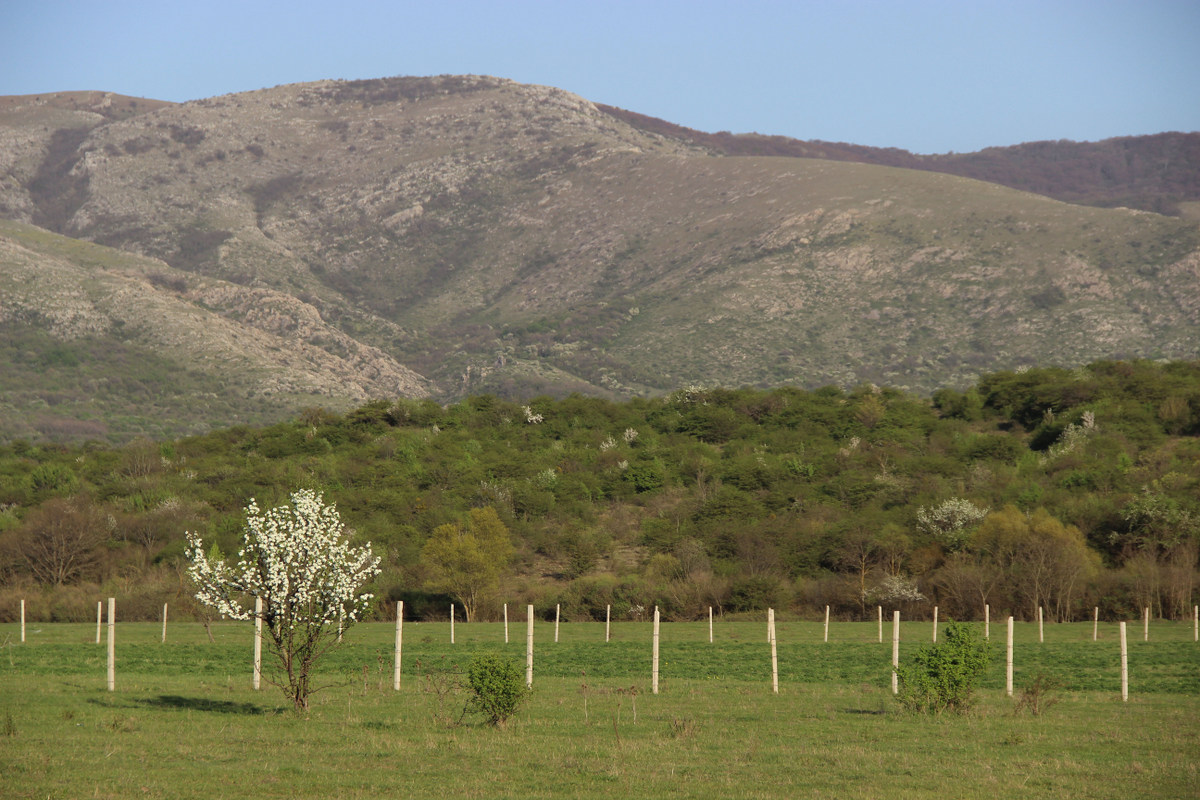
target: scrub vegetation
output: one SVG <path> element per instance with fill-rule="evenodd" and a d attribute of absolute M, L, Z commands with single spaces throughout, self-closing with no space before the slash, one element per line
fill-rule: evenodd
<path fill-rule="evenodd" d="M 247 500 L 274 507 L 299 488 L 319 492 L 338 509 L 353 544 L 372 543 L 382 571 L 364 590 L 375 597 L 364 618 L 385 618 L 404 599 L 410 618 L 444 618 L 453 602 L 473 620 L 499 620 L 503 604 L 533 604 L 540 618 L 579 620 L 644 620 L 655 605 L 669 621 L 760 612 L 769 607 L 801 618 L 874 619 L 879 606 L 916 618 L 980 620 L 987 603 L 994 619 L 1090 620 L 1095 606 L 1103 619 L 1190 618 L 1196 600 L 1200 470 L 1200 373 L 1193 363 L 1099 362 L 1079 370 L 1043 369 L 991 374 L 967 391 L 942 390 L 930 401 L 888 388 L 738 390 L 691 387 L 660 399 L 614 402 L 577 396 L 517 403 L 478 395 L 446 408 L 432 401 L 378 401 L 341 415 L 313 408 L 292 421 L 264 428 L 240 427 L 173 441 L 139 440 L 125 447 L 36 445 L 16 440 L 0 450 L 0 620 L 15 620 L 22 597 L 34 621 L 85 621 L 94 617 L 96 596 L 117 596 L 124 618 L 156 619 L 165 601 L 184 615 L 204 615 L 185 576 L 185 530 L 225 553 L 238 552 Z"/>

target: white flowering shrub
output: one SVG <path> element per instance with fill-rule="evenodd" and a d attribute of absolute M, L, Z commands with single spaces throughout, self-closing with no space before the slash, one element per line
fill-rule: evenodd
<path fill-rule="evenodd" d="M 274 682 L 288 695 L 297 710 L 306 710 L 313 690 L 312 669 L 321 656 L 338 643 L 341 632 L 360 619 L 373 597 L 360 589 L 379 572 L 379 558 L 372 554 L 370 546 L 351 548 L 336 508 L 323 502 L 321 493 L 301 489 L 291 495 L 289 504 L 261 511 L 253 498 L 245 510 L 244 544 L 234 565 L 214 554 L 206 556 L 200 536 L 187 532 L 189 576 L 197 586 L 196 598 L 225 617 L 244 621 L 255 617 L 254 598 L 262 598 L 262 625 L 269 649 L 279 659 L 280 675 Z"/>
<path fill-rule="evenodd" d="M 865 602 L 873 604 L 896 606 L 908 603 L 924 602 L 926 598 L 918 589 L 916 582 L 910 578 L 899 575 L 886 575 L 881 581 L 869 589 L 864 595 Z"/>
<path fill-rule="evenodd" d="M 1048 448 L 1045 454 L 1038 460 L 1044 465 L 1056 459 L 1073 451 L 1085 443 L 1088 438 L 1098 430 L 1096 425 L 1094 411 L 1085 411 L 1082 416 L 1079 424 L 1073 423 L 1067 425 L 1056 442 Z"/>
<path fill-rule="evenodd" d="M 967 500 L 955 497 L 947 500 L 936 506 L 930 508 L 922 507 L 917 511 L 917 522 L 920 529 L 932 535 L 948 550 L 958 550 L 964 545 L 972 527 L 983 520 L 989 512 L 988 508 L 979 508 Z"/>

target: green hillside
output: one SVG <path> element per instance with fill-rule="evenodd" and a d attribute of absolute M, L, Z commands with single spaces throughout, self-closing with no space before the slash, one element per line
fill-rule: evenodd
<path fill-rule="evenodd" d="M 243 508 L 253 496 L 262 507 L 281 503 L 298 487 L 322 490 L 360 541 L 370 541 L 385 560 L 376 589 L 381 609 L 402 598 L 417 615 L 442 611 L 448 598 L 430 590 L 422 547 L 438 525 L 465 525 L 470 508 L 493 507 L 513 538 L 517 554 L 479 614 L 494 618 L 502 601 L 528 603 L 578 618 L 659 605 L 670 619 L 698 618 L 711 605 L 728 614 L 774 607 L 812 616 L 828 604 L 839 617 L 871 617 L 876 605 L 898 606 L 920 617 L 939 604 L 943 617 L 978 617 L 983 605 L 1027 619 L 1042 605 L 1052 619 L 1087 618 L 1097 604 L 1107 616 L 1135 615 L 1146 605 L 1167 618 L 1189 616 L 1194 602 L 1200 522 L 1200 371 L 1199 363 L 1100 362 L 1075 370 L 1043 368 L 987 375 L 969 391 L 941 390 L 930 401 L 889 388 L 684 389 L 665 397 L 617 402 L 577 395 L 515 403 L 479 395 L 447 407 L 428 400 L 377 401 L 340 415 L 317 408 L 272 427 L 239 427 L 172 441 L 139 440 L 127 446 L 8 444 L 0 451 L 0 619 L 11 619 L 24 596 L 35 619 L 93 619 L 99 594 L 120 594 L 125 612 L 153 618 L 166 600 L 189 614 L 189 592 L 181 572 L 184 530 L 199 531 L 225 553 L 237 552 Z"/>

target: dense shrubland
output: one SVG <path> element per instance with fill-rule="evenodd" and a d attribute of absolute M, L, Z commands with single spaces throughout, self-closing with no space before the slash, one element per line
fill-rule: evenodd
<path fill-rule="evenodd" d="M 976 618 L 987 601 L 994 616 L 1081 618 L 1098 604 L 1106 616 L 1135 615 L 1145 605 L 1162 617 L 1185 617 L 1196 600 L 1200 507 L 1200 363 L 1099 362 L 1078 370 L 1042 368 L 991 374 L 968 391 L 939 390 L 931 401 L 887 388 L 738 390 L 687 388 L 663 398 L 615 402 L 579 396 L 514 403 L 479 395 L 445 408 L 432 401 L 377 401 L 341 416 L 314 408 L 293 421 L 264 428 L 233 428 L 175 441 L 70 447 L 14 441 L 0 448 L 0 619 L 12 619 L 22 596 L 33 619 L 89 620 L 101 596 L 117 595 L 125 614 L 152 618 L 167 601 L 181 613 L 198 612 L 185 577 L 185 530 L 196 531 L 226 554 L 237 552 L 247 502 L 277 506 L 299 487 L 323 491 L 358 541 L 371 541 L 383 560 L 374 613 L 385 616 L 399 598 L 415 616 L 445 616 L 448 603 L 469 597 L 473 619 L 497 618 L 501 602 L 532 603 L 544 614 L 561 604 L 566 619 L 603 618 L 607 604 L 622 618 L 637 617 L 658 604 L 669 618 L 758 611 L 768 606 L 816 615 L 827 604 L 846 619 L 873 615 L 877 603 L 920 617 L 938 603 L 943 617 Z"/>

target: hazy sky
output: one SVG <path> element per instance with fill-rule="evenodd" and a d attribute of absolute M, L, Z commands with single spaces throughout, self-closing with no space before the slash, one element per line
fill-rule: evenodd
<path fill-rule="evenodd" d="M 1171 130 L 1200 131 L 1200 0 L 961 0 L 884 0 L 629 2 L 429 0 L 425 2 L 201 0 L 0 0 L 0 95 L 88 89 L 180 101 L 300 81 L 457 73 L 487 74 L 563 88 L 585 97 L 707 131 L 727 130 L 898 147 L 924 153 L 958 151 L 1044 139 L 1090 140 Z"/>

